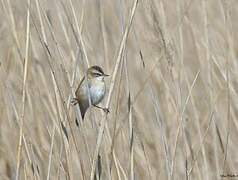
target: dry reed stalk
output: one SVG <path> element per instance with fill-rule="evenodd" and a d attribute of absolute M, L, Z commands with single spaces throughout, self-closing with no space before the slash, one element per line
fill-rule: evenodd
<path fill-rule="evenodd" d="M 118 69 L 121 62 L 122 53 L 128 36 L 131 25 L 135 12 L 138 1 L 139 0 L 134 0 L 133 6 L 132 6 L 129 20 L 127 26 L 123 35 L 122 42 L 121 40 L 120 46 L 117 57 L 115 66 L 114 67 L 113 73 L 112 77 L 109 91 L 108 96 L 106 103 L 106 108 L 108 108 L 110 104 L 111 100 L 112 93 L 114 89 L 116 76 L 117 76 Z M 103 134 L 107 118 L 107 114 L 102 120 L 98 135 L 97 140 L 96 146 L 93 158 L 93 162 L 90 175 L 90 180 L 93 180 L 95 172 L 96 164 L 97 157 L 99 152 L 99 148 L 100 148 L 103 136 Z"/>
<path fill-rule="evenodd" d="M 18 180 L 20 177 L 20 165 L 22 150 L 23 129 L 24 127 L 25 109 L 26 91 L 26 83 L 28 70 L 29 52 L 30 27 L 30 6 L 31 2 L 32 1 L 28 0 L 27 18 L 26 31 L 26 42 L 25 55 L 24 68 L 23 83 L 22 100 L 22 107 L 20 119 L 20 125 L 19 140 L 17 158 L 17 163 L 16 174 L 16 178 L 14 179 Z"/>

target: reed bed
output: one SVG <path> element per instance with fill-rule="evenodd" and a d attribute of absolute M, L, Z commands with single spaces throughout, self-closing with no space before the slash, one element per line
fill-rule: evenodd
<path fill-rule="evenodd" d="M 117 0 L 97 0 L 93 1 L 83 0 L 17 0 L 0 0 L 0 151 L 0 179 L 50 179 L 71 180 L 76 179 L 89 180 L 124 180 L 195 179 L 202 180 L 238 178 L 238 157 L 237 153 L 238 143 L 238 37 L 238 2 L 234 0 L 229 1 L 205 0 Z M 91 108 L 78 128 L 75 123 L 75 118 L 80 118 L 79 106 L 71 106 L 70 101 L 86 69 L 92 65 L 100 65 L 110 77 L 106 80 L 107 94 L 101 105 L 109 108 L 110 113 L 106 114 L 99 109 Z"/>

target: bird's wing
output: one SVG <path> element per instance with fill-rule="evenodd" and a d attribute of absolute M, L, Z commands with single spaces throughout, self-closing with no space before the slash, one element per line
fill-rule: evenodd
<path fill-rule="evenodd" d="M 84 88 L 84 84 L 83 84 L 85 80 L 85 75 L 80 82 L 77 88 L 75 93 L 76 95 L 77 101 L 80 108 L 82 118 L 84 119 L 84 116 L 88 107 L 88 100 L 84 98 L 87 97 L 84 93 L 85 93 Z"/>
<path fill-rule="evenodd" d="M 77 97 L 78 92 L 79 93 L 81 85 L 85 79 L 85 75 L 81 80 L 77 88 L 75 93 Z"/>

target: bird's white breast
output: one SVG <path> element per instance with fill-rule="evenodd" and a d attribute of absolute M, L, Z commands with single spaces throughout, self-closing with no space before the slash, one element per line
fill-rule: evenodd
<path fill-rule="evenodd" d="M 101 82 L 98 82 L 91 84 L 90 89 L 90 93 L 92 104 L 96 104 L 95 105 L 99 103 L 100 103 L 100 102 L 103 98 L 105 94 L 105 83 L 103 81 L 99 81 Z"/>

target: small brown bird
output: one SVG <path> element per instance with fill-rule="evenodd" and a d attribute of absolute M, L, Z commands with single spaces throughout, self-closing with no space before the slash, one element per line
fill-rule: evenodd
<path fill-rule="evenodd" d="M 98 108 L 102 109 L 106 112 L 110 111 L 106 108 L 104 108 L 97 106 L 102 100 L 104 97 L 106 93 L 106 87 L 104 79 L 104 77 L 109 76 L 103 72 L 102 68 L 98 66 L 91 66 L 87 71 L 85 76 L 82 79 L 79 84 L 75 94 L 77 98 L 75 98 L 71 101 L 73 105 L 79 104 L 80 109 L 81 113 L 82 119 L 84 119 L 85 114 L 90 105 L 90 104 Z M 76 123 L 78 126 L 78 123 L 76 119 Z"/>

